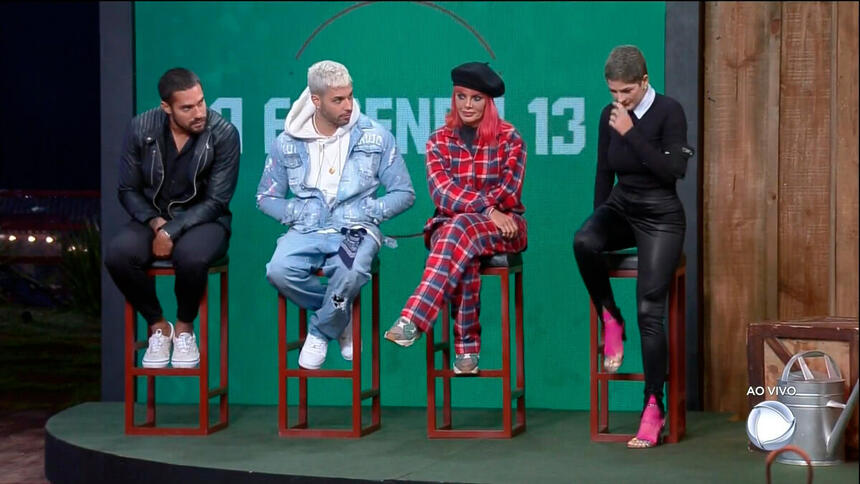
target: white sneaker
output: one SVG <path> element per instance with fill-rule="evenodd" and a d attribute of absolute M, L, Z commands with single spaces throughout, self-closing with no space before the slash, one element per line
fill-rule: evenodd
<path fill-rule="evenodd" d="M 314 370 L 319 369 L 326 359 L 328 341 L 312 334 L 308 333 L 306 337 L 305 342 L 300 353 L 298 363 L 300 367 Z"/>
<path fill-rule="evenodd" d="M 171 365 L 175 368 L 194 368 L 200 363 L 200 356 L 195 335 L 189 332 L 185 332 L 178 335 L 174 333 L 173 344 L 174 348 L 171 360 Z"/>
<path fill-rule="evenodd" d="M 163 334 L 161 329 L 157 329 L 149 338 L 148 345 L 142 360 L 142 366 L 145 368 L 165 368 L 170 360 L 171 344 L 171 337 Z M 166 322 L 170 326 L 171 334 L 173 336 L 174 329 L 172 323 Z"/>
<path fill-rule="evenodd" d="M 350 321 L 341 334 L 338 339 L 339 341 L 341 354 L 344 360 L 348 361 L 352 361 L 353 357 L 353 339 L 352 335 L 353 329 L 352 322 Z"/>

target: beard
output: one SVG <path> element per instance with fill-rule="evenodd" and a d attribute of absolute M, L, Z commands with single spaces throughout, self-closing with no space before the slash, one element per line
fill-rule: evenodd
<path fill-rule="evenodd" d="M 174 124 L 191 135 L 196 135 L 201 133 L 204 131 L 206 124 L 207 118 L 206 114 L 200 118 L 197 118 L 189 120 L 185 123 L 180 122 L 174 115 L 173 120 Z"/>
<path fill-rule="evenodd" d="M 339 127 L 346 126 L 344 125 L 348 124 L 351 117 L 351 112 L 349 116 L 344 112 L 342 116 L 336 115 L 327 111 L 324 109 L 319 109 L 318 112 L 321 117 L 326 121 L 332 125 Z"/>

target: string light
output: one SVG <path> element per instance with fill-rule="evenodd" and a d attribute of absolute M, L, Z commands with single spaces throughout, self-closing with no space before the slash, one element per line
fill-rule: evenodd
<path fill-rule="evenodd" d="M 36 237 L 32 235 L 31 235 L 27 237 L 28 242 L 32 243 L 36 241 Z"/>
<path fill-rule="evenodd" d="M 13 242 L 17 240 L 17 237 L 14 235 L 9 235 L 8 240 L 11 242 Z"/>
<path fill-rule="evenodd" d="M 48 236 L 45 238 L 45 242 L 49 244 L 52 244 L 55 240 L 52 236 Z"/>

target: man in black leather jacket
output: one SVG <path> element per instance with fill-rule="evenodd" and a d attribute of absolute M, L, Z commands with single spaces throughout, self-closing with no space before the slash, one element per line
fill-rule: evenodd
<path fill-rule="evenodd" d="M 140 114 L 132 119 L 127 129 L 119 169 L 118 197 L 131 219 L 109 243 L 105 256 L 105 265 L 119 289 L 150 325 L 152 333 L 142 364 L 149 368 L 173 367 L 192 368 L 199 364 L 199 352 L 193 330 L 193 324 L 206 285 L 208 268 L 211 263 L 226 255 L 230 233 L 231 214 L 228 206 L 236 187 L 239 166 L 240 142 L 237 129 L 217 113 L 207 108 L 199 78 L 187 69 L 175 68 L 167 71 L 158 82 L 160 106 Z M 165 319 L 156 294 L 154 281 L 145 274 L 153 259 L 171 259 L 176 272 L 175 287 L 178 308 L 175 327 Z"/>

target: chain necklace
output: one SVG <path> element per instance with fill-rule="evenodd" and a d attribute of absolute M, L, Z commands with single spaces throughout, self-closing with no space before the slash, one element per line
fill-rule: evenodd
<path fill-rule="evenodd" d="M 319 149 L 319 157 L 321 161 L 321 169 L 328 167 L 328 173 L 334 175 L 339 169 L 338 159 L 340 155 L 339 144 L 341 139 L 338 139 L 337 153 L 335 155 L 333 163 L 326 161 L 324 145 L 325 143 L 323 139 L 318 139 L 317 142 Z M 319 134 L 321 134 L 317 128 L 314 114 L 312 117 L 312 124 L 315 131 Z M 336 165 L 338 169 L 336 171 Z"/>
<path fill-rule="evenodd" d="M 333 175 L 336 171 L 336 166 L 340 167 L 337 158 L 339 157 L 339 153 L 334 156 L 334 163 L 327 162 L 325 155 L 324 142 L 321 140 L 318 141 L 319 150 L 319 154 L 322 168 L 328 167 L 328 173 Z"/>

